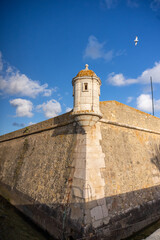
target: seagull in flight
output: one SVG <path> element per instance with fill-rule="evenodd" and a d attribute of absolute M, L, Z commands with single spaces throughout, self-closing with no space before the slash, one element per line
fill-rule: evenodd
<path fill-rule="evenodd" d="M 138 42 L 138 38 L 137 35 L 134 41 L 135 42 L 135 46 L 136 46 Z"/>

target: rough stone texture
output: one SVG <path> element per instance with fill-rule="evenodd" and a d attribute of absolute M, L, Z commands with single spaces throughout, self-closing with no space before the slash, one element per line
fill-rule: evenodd
<path fill-rule="evenodd" d="M 118 240 L 126 237 L 146 226 L 160 217 L 160 119 L 144 113 L 114 101 L 100 102 L 100 109 L 103 114 L 103 118 L 93 126 L 88 127 L 86 131 L 77 124 L 71 112 L 60 116 L 0 137 L 0 193 L 9 200 L 13 204 L 37 223 L 56 237 L 60 239 L 63 235 L 67 236 L 71 236 L 75 239 L 83 238 L 86 239 L 107 239 Z"/>
<path fill-rule="evenodd" d="M 160 119 L 136 110 L 120 103 L 114 101 L 112 102 L 101 102 L 101 111 L 104 117 L 109 123 L 102 122 L 101 124 L 102 142 L 101 140 L 102 150 L 105 155 L 105 169 L 101 170 L 105 181 L 105 193 L 109 219 L 112 224 L 112 228 L 118 229 L 127 228 L 130 226 L 129 233 L 130 234 L 135 231 L 137 231 L 139 227 L 144 227 L 152 217 L 160 216 L 160 207 L 155 206 L 156 212 L 152 208 L 154 201 L 157 202 L 160 200 L 160 133 L 158 134 L 160 130 Z M 157 131 L 157 134 L 151 133 L 146 131 L 142 131 L 131 128 L 131 126 L 136 127 L 143 128 L 147 130 Z M 111 234 L 112 229 L 109 227 L 109 234 Z M 116 121 L 119 125 L 111 124 Z M 123 124 L 129 125 L 130 127 L 124 127 Z M 121 239 L 117 235 L 114 239 Z M 136 222 L 140 223 L 136 227 Z M 147 216 L 146 212 L 150 213 Z"/>
<path fill-rule="evenodd" d="M 103 115 L 103 118 L 110 121 L 116 122 L 120 124 L 126 124 L 130 125 L 134 127 L 138 127 L 140 128 L 147 129 L 159 132 L 160 134 L 160 122 L 159 118 L 133 108 L 119 102 L 115 101 L 103 101 L 105 102 L 100 102 L 100 109 Z"/>
<path fill-rule="evenodd" d="M 1 190 L 1 194 L 7 196 L 12 203 L 13 194 L 14 196 L 13 203 L 26 214 L 35 220 L 39 224 L 53 234 L 53 229 L 43 222 L 41 222 L 43 218 L 40 216 L 40 221 L 35 215 L 37 215 L 37 208 L 42 211 L 44 215 L 46 214 L 57 221 L 62 229 L 63 221 L 65 220 L 64 213 L 66 216 L 66 209 L 70 200 L 70 193 L 71 191 L 70 186 L 72 181 L 74 170 L 73 163 L 74 159 L 73 154 L 76 145 L 76 141 L 78 134 L 76 134 L 76 127 L 74 123 L 67 124 L 66 126 L 61 126 L 66 116 L 62 117 L 58 127 L 48 130 L 41 131 L 37 133 L 29 135 L 23 135 L 19 137 L 23 130 L 18 131 L 1 137 L 2 141 L 0 145 L 0 180 L 3 184 Z M 52 127 L 52 122 L 56 123 L 56 118 L 49 121 L 40 123 L 41 127 L 35 125 L 28 128 L 29 134 L 32 131 L 40 130 L 44 129 L 43 126 Z M 10 187 L 5 191 L 4 190 L 4 186 Z M 13 192 L 8 196 L 8 190 Z M 19 203 L 20 194 L 23 197 Z M 11 138 L 16 137 L 8 141 L 9 137 Z M 27 203 L 26 203 L 25 199 L 29 199 Z"/>

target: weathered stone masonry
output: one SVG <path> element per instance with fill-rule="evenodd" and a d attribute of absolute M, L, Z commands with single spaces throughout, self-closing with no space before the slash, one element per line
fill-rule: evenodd
<path fill-rule="evenodd" d="M 0 194 L 6 198 L 14 205 L 57 239 L 71 236 L 75 239 L 111 239 L 115 240 L 122 239 L 128 236 L 154 221 L 160 218 L 160 119 L 122 104 L 115 101 L 99 102 L 99 90 L 95 90 L 96 85 L 99 88 L 101 82 L 95 74 L 87 67 L 74 78 L 77 84 L 76 91 L 82 91 L 82 95 L 77 92 L 76 107 L 71 112 L 0 137 Z M 84 93 L 88 98 L 89 104 L 85 105 Z M 79 98 L 83 98 L 82 105 L 78 107 Z M 94 84 L 90 85 L 94 77 Z"/>
<path fill-rule="evenodd" d="M 103 174 L 105 181 L 105 193 L 108 212 L 109 214 L 110 222 L 117 222 L 114 227 L 113 223 L 107 230 L 111 237 L 111 231 L 115 235 L 121 234 L 121 238 L 131 234 L 131 233 L 140 229 L 154 220 L 159 217 L 160 209 L 159 201 L 160 197 L 160 169 L 158 164 L 160 161 L 160 121 L 159 119 L 114 101 L 112 102 L 101 102 L 102 106 L 101 110 L 105 119 L 101 120 L 102 143 L 101 141 L 102 150 L 105 154 L 105 164 L 106 166 Z M 126 229 L 122 233 L 121 228 Z"/>

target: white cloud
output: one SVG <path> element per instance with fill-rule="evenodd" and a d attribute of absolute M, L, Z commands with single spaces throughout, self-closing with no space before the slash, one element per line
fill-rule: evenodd
<path fill-rule="evenodd" d="M 33 115 L 32 111 L 33 109 L 33 105 L 31 101 L 24 99 L 19 98 L 11 100 L 10 99 L 10 104 L 14 107 L 16 107 L 16 116 L 19 117 L 32 117 Z"/>
<path fill-rule="evenodd" d="M 151 95 L 147 94 L 141 94 L 137 99 L 137 108 L 140 110 L 145 111 L 151 113 L 152 111 L 152 102 Z M 154 100 L 154 107 L 155 111 L 160 111 L 160 99 L 158 100 Z"/>
<path fill-rule="evenodd" d="M 55 89 L 48 89 L 48 84 L 45 84 L 41 85 L 38 81 L 34 81 L 29 78 L 24 74 L 22 74 L 16 69 L 12 67 L 8 64 L 5 64 L 6 69 L 3 69 L 4 61 L 3 63 L 1 51 L 0 54 L 0 74 L 1 72 L 0 79 L 0 94 L 6 94 L 13 95 L 26 96 L 34 98 L 38 95 L 41 94 L 43 94 L 43 96 L 51 96 L 52 92 L 52 91 L 56 91 L 56 87 Z"/>
<path fill-rule="evenodd" d="M 109 74 L 107 80 L 109 83 L 115 86 L 123 86 L 132 84 L 137 83 L 147 84 L 150 83 L 150 76 L 152 76 L 152 78 L 153 82 L 158 83 L 160 83 L 160 62 L 156 62 L 154 66 L 151 68 L 149 68 L 142 72 L 142 74 L 138 77 L 134 79 L 130 78 L 126 78 L 122 73 L 116 74 L 114 72 Z"/>
<path fill-rule="evenodd" d="M 160 62 L 155 62 L 155 66 L 154 64 L 153 68 L 149 68 L 144 71 L 141 75 L 142 76 L 138 77 L 138 81 L 141 83 L 149 83 L 150 81 L 150 76 L 152 76 L 152 78 L 153 82 L 158 83 L 160 83 Z"/>
<path fill-rule="evenodd" d="M 51 96 L 52 92 L 52 89 L 44 89 L 44 91 L 43 96 L 47 97 Z M 48 88 L 48 83 L 47 86 Z M 42 86 L 44 86 L 43 84 Z"/>
<path fill-rule="evenodd" d="M 118 74 L 116 74 L 113 72 L 109 74 L 107 80 L 109 83 L 115 86 L 120 86 L 129 85 L 137 82 L 137 80 L 135 79 L 125 79 L 124 75 L 122 73 Z"/>
<path fill-rule="evenodd" d="M 137 99 L 137 108 L 140 110 L 150 112 L 152 111 L 152 100 L 150 95 L 148 94 L 141 94 Z"/>
<path fill-rule="evenodd" d="M 43 109 L 41 110 L 43 110 L 45 115 L 47 118 L 51 118 L 57 116 L 61 111 L 61 107 L 60 103 L 53 99 L 49 101 L 46 102 L 48 103 L 44 103 L 42 104 L 37 106 L 37 110 Z"/>
<path fill-rule="evenodd" d="M 73 108 L 67 107 L 66 110 L 66 112 L 70 112 L 72 109 Z"/>
<path fill-rule="evenodd" d="M 113 52 L 112 50 L 108 51 L 106 51 L 104 47 L 105 43 L 105 42 L 100 43 L 95 36 L 91 35 L 88 40 L 88 42 L 87 46 L 85 50 L 84 56 L 85 58 L 87 57 L 93 59 L 103 58 L 104 59 L 108 61 L 110 61 L 113 57 Z"/>
<path fill-rule="evenodd" d="M 34 98 L 39 94 L 41 93 L 45 96 L 50 96 L 52 92 L 52 90 L 51 89 L 47 89 L 48 85 L 49 84 L 39 85 L 41 84 L 37 81 L 34 81 L 30 79 L 24 74 L 22 74 L 18 71 L 14 72 L 10 72 L 3 78 L 4 77 L 0 76 L 0 91 L 7 94 L 11 95 L 15 95 L 26 96 Z"/>

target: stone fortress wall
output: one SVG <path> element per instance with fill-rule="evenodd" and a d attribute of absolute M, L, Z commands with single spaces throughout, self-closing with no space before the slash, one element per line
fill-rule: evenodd
<path fill-rule="evenodd" d="M 4 135 L 0 137 L 0 179 L 1 185 L 0 190 L 0 194 L 6 198 L 20 210 L 43 228 L 53 235 L 59 238 L 61 236 L 63 221 L 63 215 L 65 211 L 65 206 L 64 202 L 66 197 L 66 192 L 70 183 L 69 179 L 72 175 L 73 169 L 71 166 L 73 159 L 72 157 L 76 142 L 76 133 L 75 128 L 73 125 L 73 119 L 68 113 L 58 117 L 36 124 L 9 134 Z"/>
<path fill-rule="evenodd" d="M 128 236 L 154 221 L 160 217 L 160 119 L 122 104 L 115 101 L 109 101 L 105 102 L 100 102 L 100 110 L 103 116 L 99 121 L 86 132 L 74 119 L 72 112 L 48 120 L 0 137 L 0 194 L 6 198 L 26 215 L 59 240 L 67 236 L 76 239 L 112 239 L 118 240 Z"/>
<path fill-rule="evenodd" d="M 101 120 L 102 146 L 102 150 L 105 155 L 105 167 L 102 171 L 102 174 L 105 180 L 105 194 L 109 220 L 118 223 L 105 229 L 113 236 L 120 234 L 125 237 L 149 224 L 160 217 L 160 137 L 160 119 L 115 101 L 110 102 L 101 102 L 101 111 L 103 114 L 103 119 Z M 123 233 L 120 229 L 124 227 L 125 231 Z"/>

